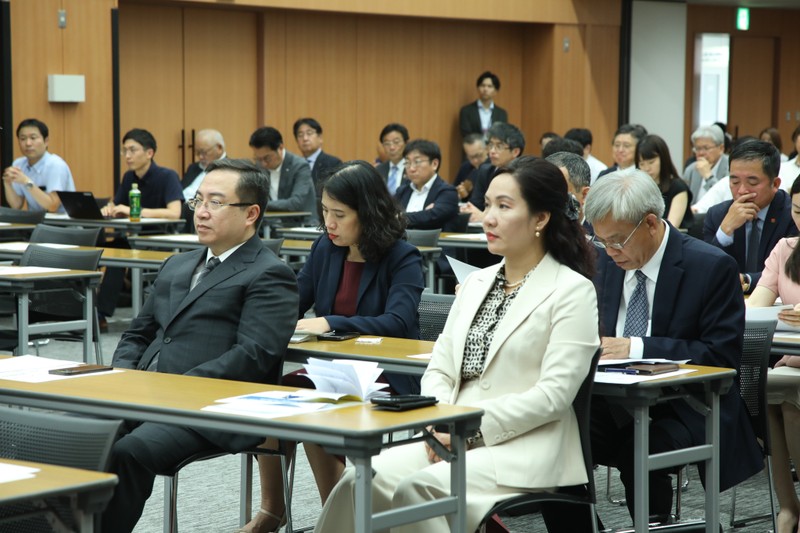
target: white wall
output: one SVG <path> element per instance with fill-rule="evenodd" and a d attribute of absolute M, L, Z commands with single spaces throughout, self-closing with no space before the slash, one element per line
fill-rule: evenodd
<path fill-rule="evenodd" d="M 686 33 L 687 5 L 669 2 L 634 1 L 632 8 L 630 104 L 629 112 L 630 122 L 644 125 L 650 133 L 660 135 L 667 143 L 677 170 L 681 174 L 684 158 L 683 150 L 687 142 L 683 138 L 684 118 Z"/>

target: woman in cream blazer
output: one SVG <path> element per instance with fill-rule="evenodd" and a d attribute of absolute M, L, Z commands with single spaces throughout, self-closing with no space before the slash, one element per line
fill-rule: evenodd
<path fill-rule="evenodd" d="M 467 454 L 467 529 L 472 532 L 495 502 L 517 494 L 587 482 L 577 424 L 571 404 L 589 370 L 591 359 L 599 344 L 596 293 L 590 280 L 594 257 L 580 228 L 574 199 L 568 196 L 564 178 L 556 167 L 541 159 L 521 158 L 498 170 L 489 188 L 483 225 L 490 251 L 505 258 L 502 263 L 471 274 L 460 289 L 422 381 L 422 393 L 436 396 L 440 402 L 478 407 L 484 410 L 479 433 L 471 441 Z M 415 443 L 387 450 L 374 459 L 373 510 L 378 511 L 432 500 L 449 494 L 450 468 L 424 443 Z M 354 471 L 348 468 L 325 505 L 316 530 L 321 532 L 353 530 Z M 450 531 L 447 517 L 439 517 L 392 530 L 404 533 Z M 449 434 L 434 433 L 445 446 L 449 446 Z"/>

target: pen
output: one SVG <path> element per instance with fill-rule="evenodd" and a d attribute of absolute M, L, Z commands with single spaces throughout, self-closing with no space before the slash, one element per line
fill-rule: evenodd
<path fill-rule="evenodd" d="M 631 375 L 638 375 L 638 370 L 634 369 L 626 368 L 608 368 L 604 371 L 606 372 L 621 373 Z"/>

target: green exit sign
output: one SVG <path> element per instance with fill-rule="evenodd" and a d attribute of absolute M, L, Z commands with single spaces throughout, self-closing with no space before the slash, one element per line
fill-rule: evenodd
<path fill-rule="evenodd" d="M 737 8 L 736 26 L 737 30 L 744 31 L 749 30 L 750 21 L 750 17 L 749 8 Z"/>

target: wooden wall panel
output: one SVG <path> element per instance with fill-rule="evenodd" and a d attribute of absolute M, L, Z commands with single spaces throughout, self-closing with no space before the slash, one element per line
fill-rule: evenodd
<path fill-rule="evenodd" d="M 113 191 L 112 181 L 113 151 L 117 145 L 113 135 L 112 73 L 110 67 L 112 61 L 111 44 L 111 12 L 114 2 L 107 0 L 63 0 L 68 19 L 68 31 L 64 31 L 64 74 L 80 73 L 86 76 L 86 102 L 79 104 L 62 104 L 65 113 L 64 132 L 65 149 L 77 189 L 94 191 L 98 197 L 110 196 Z"/>
<path fill-rule="evenodd" d="M 525 153 L 539 155 L 541 151 L 538 141 L 542 133 L 551 130 L 554 119 L 554 109 L 552 104 L 555 93 L 558 89 L 553 82 L 555 78 L 554 65 L 555 32 L 553 25 L 536 25 L 536 31 L 526 31 L 524 37 L 522 78 L 523 94 L 521 128 L 527 132 Z"/>
<path fill-rule="evenodd" d="M 744 37 L 737 36 L 731 40 L 730 88 L 728 122 L 728 130 L 733 136 L 756 135 L 774 120 L 773 102 L 775 71 L 775 65 L 772 60 L 775 56 L 775 39 L 768 37 Z"/>
<path fill-rule="evenodd" d="M 249 146 L 249 136 L 259 125 L 257 113 L 258 93 L 257 35 L 258 17 L 254 12 L 204 9 L 185 9 L 183 30 L 184 122 L 188 137 L 190 131 L 211 128 L 219 130 L 226 142 L 226 150 L 230 157 L 252 157 L 252 152 Z"/>
<path fill-rule="evenodd" d="M 588 72 L 584 82 L 584 97 L 587 107 L 584 117 L 584 122 L 593 132 L 593 155 L 608 165 L 613 161 L 612 152 L 613 133 L 618 128 L 619 88 L 619 64 L 618 60 L 620 39 L 618 26 L 585 26 L 585 48 Z"/>
<path fill-rule="evenodd" d="M 686 147 L 690 148 L 689 136 L 698 125 L 694 118 L 693 105 L 696 77 L 694 72 L 695 58 L 695 40 L 700 33 L 727 33 L 735 37 L 760 38 L 774 38 L 780 67 L 775 74 L 774 85 L 777 89 L 777 99 L 773 106 L 775 110 L 771 124 L 764 124 L 750 132 L 739 131 L 742 134 L 749 133 L 756 134 L 763 128 L 771 125 L 777 127 L 781 133 L 785 153 L 791 152 L 791 133 L 800 123 L 800 117 L 796 113 L 800 112 L 800 63 L 796 59 L 796 51 L 800 42 L 797 36 L 797 29 L 800 25 L 800 10 L 750 9 L 750 29 L 746 33 L 735 29 L 735 7 L 724 7 L 689 5 L 687 9 L 686 86 L 685 127 Z M 771 93 L 765 95 L 761 92 L 759 98 L 771 98 Z M 789 121 L 786 118 L 786 112 L 790 113 Z"/>
<path fill-rule="evenodd" d="M 183 14 L 180 8 L 149 5 L 136 5 L 126 2 L 120 5 L 119 13 L 121 130 L 122 137 L 132 128 L 144 128 L 153 134 L 159 146 L 154 159 L 160 165 L 175 169 L 181 174 L 186 169 L 181 169 L 181 156 L 178 147 L 181 141 L 180 129 L 184 123 L 183 32 Z M 128 171 L 123 157 L 121 161 L 121 172 Z M 121 146 L 121 139 L 117 139 L 117 146 Z"/>

